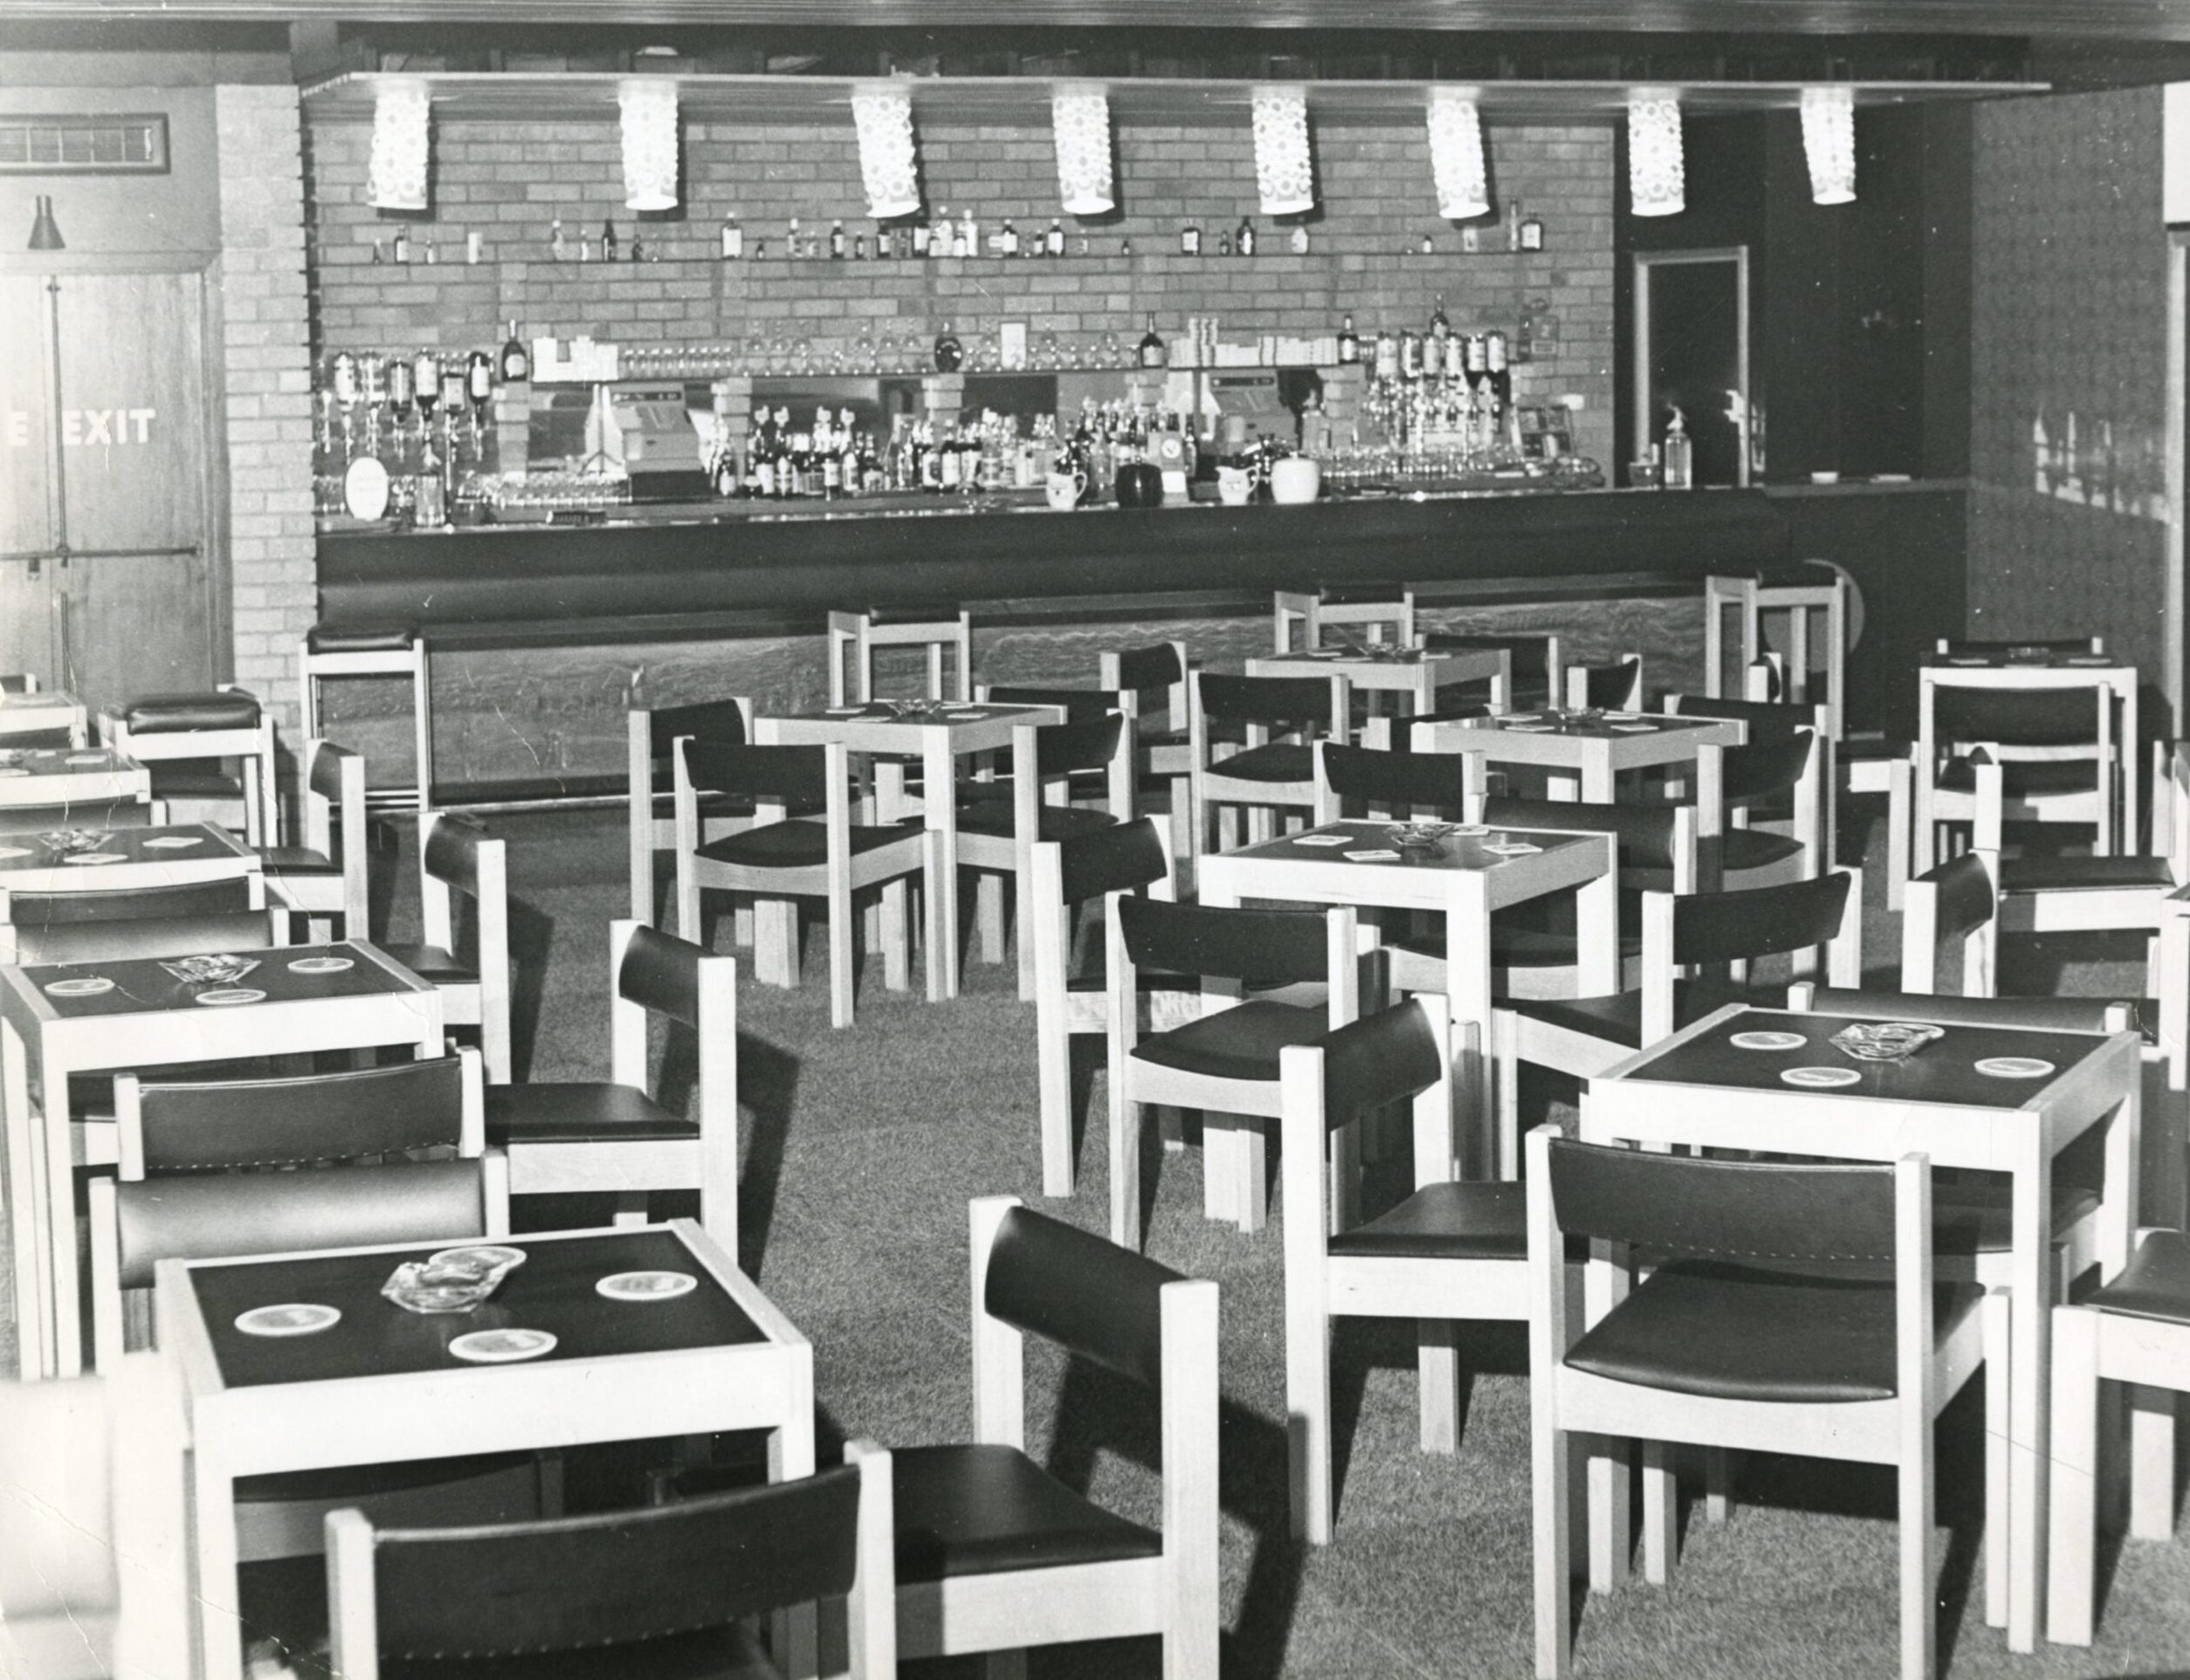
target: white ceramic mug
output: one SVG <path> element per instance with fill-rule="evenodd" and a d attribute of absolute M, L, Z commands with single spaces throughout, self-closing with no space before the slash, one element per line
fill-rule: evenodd
<path fill-rule="evenodd" d="M 1069 473 L 1052 472 L 1046 479 L 1046 495 L 1049 506 L 1056 511 L 1069 511 L 1076 507 L 1085 492 L 1087 481 L 1084 472 L 1076 472 Z"/>
<path fill-rule="evenodd" d="M 1319 463 L 1312 458 L 1294 455 L 1277 461 L 1271 470 L 1272 500 L 1280 504 L 1303 504 L 1315 501 L 1319 494 L 1320 470 Z"/>
<path fill-rule="evenodd" d="M 1221 465 L 1217 470 L 1219 495 L 1222 505 L 1239 506 L 1246 504 L 1250 497 L 1253 486 L 1252 476 L 1246 468 Z"/>

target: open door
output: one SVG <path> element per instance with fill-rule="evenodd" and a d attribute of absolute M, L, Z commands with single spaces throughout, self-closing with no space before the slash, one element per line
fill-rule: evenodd
<path fill-rule="evenodd" d="M 1692 445 L 1694 485 L 1747 485 L 1751 467 L 1747 248 L 1637 253 L 1635 257 L 1634 434 L 1638 458 L 1662 443 L 1675 409 L 1679 410 Z"/>

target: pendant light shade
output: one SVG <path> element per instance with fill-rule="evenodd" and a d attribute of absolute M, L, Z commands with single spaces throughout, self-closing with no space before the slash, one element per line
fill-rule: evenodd
<path fill-rule="evenodd" d="M 871 216 L 879 220 L 910 215 L 920 209 L 917 155 L 910 93 L 901 86 L 879 86 L 860 88 L 852 94 L 852 107 L 864 190 Z"/>
<path fill-rule="evenodd" d="M 1638 93 L 1631 96 L 1627 112 L 1631 210 L 1636 216 L 1652 217 L 1678 214 L 1684 210 L 1684 169 L 1680 109 L 1677 99 L 1668 93 Z"/>
<path fill-rule="evenodd" d="M 1801 122 L 1814 203 L 1821 206 L 1852 203 L 1856 196 L 1856 165 L 1854 125 L 1854 89 L 1845 85 L 1805 87 L 1801 100 Z"/>
<path fill-rule="evenodd" d="M 65 249 L 65 242 L 53 216 L 51 196 L 41 195 L 37 197 L 33 224 L 27 248 L 33 251 L 59 251 Z"/>
<path fill-rule="evenodd" d="M 1058 89 L 1052 95 L 1052 123 L 1062 208 L 1076 217 L 1101 216 L 1116 209 L 1108 95 L 1098 89 Z"/>
<path fill-rule="evenodd" d="M 376 209 L 421 212 L 428 208 L 430 93 L 423 79 L 384 82 L 376 92 L 368 184 L 368 200 Z"/>
<path fill-rule="evenodd" d="M 1315 203 L 1305 92 L 1297 87 L 1257 89 L 1253 97 L 1252 122 L 1257 182 L 1262 212 L 1271 217 L 1297 214 L 1312 210 Z"/>
<path fill-rule="evenodd" d="M 635 211 L 660 211 L 676 209 L 678 202 L 679 107 L 677 84 L 665 77 L 628 79 L 619 85 L 622 156 L 626 207 Z"/>
<path fill-rule="evenodd" d="M 1455 90 L 1436 90 L 1428 108 L 1428 131 L 1440 215 L 1449 220 L 1460 220 L 1483 216 L 1489 210 L 1485 154 L 1477 105 L 1473 98 Z"/>

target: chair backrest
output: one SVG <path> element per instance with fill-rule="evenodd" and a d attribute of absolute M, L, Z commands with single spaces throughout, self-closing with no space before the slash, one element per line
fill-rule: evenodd
<path fill-rule="evenodd" d="M 826 802 L 830 790 L 826 748 L 819 746 L 773 746 L 734 745 L 694 739 L 682 743 L 685 777 L 692 788 L 782 802 L 794 805 L 818 806 Z"/>
<path fill-rule="evenodd" d="M 1640 654 L 1627 654 L 1606 664 L 1571 665 L 1566 669 L 1564 704 L 1574 708 L 1632 709 L 1641 705 L 1642 699 L 1642 660 Z"/>
<path fill-rule="evenodd" d="M 1126 720 L 1120 713 L 1108 712 L 1096 717 L 1077 719 L 1059 724 L 1038 726 L 1036 732 L 1036 774 L 1041 779 L 1049 780 L 1075 773 L 1104 769 L 1117 757 Z"/>
<path fill-rule="evenodd" d="M 1505 651 L 1509 657 L 1509 673 L 1514 684 L 1541 681 L 1552 699 L 1563 690 L 1564 663 L 1561 655 L 1561 637 L 1555 632 L 1490 634 L 1434 631 L 1423 637 L 1428 648 L 1464 651 Z"/>
<path fill-rule="evenodd" d="M 1675 891 L 1693 891 L 1697 816 L 1693 806 L 1569 802 L 1496 796 L 1484 799 L 1478 820 L 1495 828 L 1547 831 L 1586 831 L 1615 836 L 1621 868 L 1669 871 L 1675 877 Z"/>
<path fill-rule="evenodd" d="M 422 817 L 420 842 L 423 875 L 476 899 L 484 891 L 486 859 L 490 847 L 499 851 L 501 843 L 490 839 L 485 825 L 473 817 L 448 812 L 431 812 Z"/>
<path fill-rule="evenodd" d="M 609 926 L 611 1078 L 618 1084 L 658 1095 L 649 1078 L 649 1017 L 656 1014 L 690 1030 L 697 1065 L 692 1102 L 703 1155 L 701 1219 L 707 1234 L 731 1253 L 737 1253 L 738 1068 L 736 960 L 631 919 L 616 919 Z"/>
<path fill-rule="evenodd" d="M 1319 734 L 1336 734 L 1345 722 L 1334 703 L 1333 681 L 1319 677 L 1291 678 L 1240 676 L 1199 671 L 1195 680 L 1195 700 L 1202 717 L 1212 720 L 1302 728 Z"/>
<path fill-rule="evenodd" d="M 176 917 L 153 917 L 137 920 L 0 927 L 0 959 L 27 966 L 74 963 L 126 958 L 164 959 L 265 948 L 277 943 L 277 911 L 261 909 L 234 913 Z"/>
<path fill-rule="evenodd" d="M 1994 991 L 1997 941 L 1999 858 L 1997 850 L 1973 850 L 1908 881 L 1904 890 L 1901 983 L 1904 991 L 1927 994 L 1939 989 L 1939 952 L 1942 943 L 1957 942 L 1962 950 L 1961 990 L 1966 995 L 1985 995 Z"/>
<path fill-rule="evenodd" d="M 1131 892 L 1169 880 L 1171 862 L 1163 835 L 1154 819 L 1144 818 L 1071 837 L 1060 842 L 1042 843 L 1054 849 L 1061 904 L 1071 906 L 1115 892 Z"/>
<path fill-rule="evenodd" d="M 1927 667 L 1920 672 L 1921 725 L 1924 739 L 1938 751 L 1954 745 L 1987 744 L 2005 747 L 2096 749 L 2109 737 L 2111 719 L 2111 690 L 2091 681 L 2089 673 L 2069 670 L 1964 671 Z"/>
<path fill-rule="evenodd" d="M 1162 1378 L 1161 1298 L 1164 1285 L 1182 1281 L 1181 1274 L 1100 1236 L 1021 1206 L 1006 1210 L 991 1238 L 980 1300 L 988 1317 L 1035 1335 L 1153 1390 L 1160 1388 Z"/>
<path fill-rule="evenodd" d="M 2001 655 L 2028 651 L 2049 654 L 2098 654 L 2105 651 L 2103 636 L 2033 640 L 1960 638 L 1937 638 L 1935 651 L 1941 655 L 1971 657 Z"/>
<path fill-rule="evenodd" d="M 1753 740 L 1743 746 L 1723 748 L 1722 787 L 1724 802 L 1730 807 L 1757 804 L 1794 789 L 1811 771 L 1820 734 L 1811 727 L 1801 726 L 1783 734 Z"/>
<path fill-rule="evenodd" d="M 162 1174 L 293 1167 L 439 1147 L 476 1156 L 484 1146 L 482 1076 L 477 1052 L 466 1050 L 448 1056 L 390 1065 L 278 1078 L 171 1082 L 122 1074 L 115 1081 L 119 1176 L 128 1182 Z"/>
<path fill-rule="evenodd" d="M 713 742 L 738 745 L 749 739 L 750 701 L 741 698 L 727 699 L 634 711 L 633 716 L 644 718 L 649 756 L 654 761 L 667 761 L 676 739 L 688 735 Z"/>
<path fill-rule="evenodd" d="M 1169 688 L 1185 682 L 1186 664 L 1181 644 L 1165 642 L 1104 653 L 1101 682 L 1105 689 L 1126 690 L 1139 694 L 1157 688 Z"/>
<path fill-rule="evenodd" d="M 1119 705 L 1116 693 L 1104 690 L 1017 685 L 982 685 L 977 688 L 977 696 L 983 703 L 1002 706 L 1045 706 L 1062 709 L 1069 724 L 1099 720 Z"/>
<path fill-rule="evenodd" d="M 1318 822 L 1328 822 L 1350 810 L 1357 814 L 1365 808 L 1419 815 L 1443 813 L 1457 821 L 1465 807 L 1466 764 L 1463 754 L 1349 747 L 1331 740 L 1317 743 L 1319 796 L 1316 815 Z"/>
<path fill-rule="evenodd" d="M 2135 1029 L 2138 1007 L 2131 1002 L 2102 997 L 2014 997 L 1921 995 L 1796 981 L 1789 989 L 1787 1004 L 1791 1009 L 1842 1016 L 1915 1020 L 1946 1025 L 2013 1027 L 2056 1031 L 2110 1033 Z"/>
<path fill-rule="evenodd" d="M 1801 951 L 1834 942 L 1844 934 L 1852 902 L 1859 907 L 1856 871 L 1838 869 L 1815 878 L 1761 887 L 1676 896 L 1651 894 L 1645 900 L 1663 898 L 1670 908 L 1672 961 L 1681 966 L 1708 966 Z"/>
<path fill-rule="evenodd" d="M 1828 708 L 1822 704 L 1815 706 L 1677 693 L 1665 696 L 1663 709 L 1666 714 L 1720 719 L 1744 722 L 1748 727 L 1748 742 L 1754 746 L 1769 736 L 1785 735 L 1804 727 L 1823 733 Z"/>
<path fill-rule="evenodd" d="M 894 1601 L 889 1454 L 854 1442 L 847 1466 L 767 1485 L 643 1507 L 487 1525 L 377 1530 L 355 1509 L 327 1518 L 328 1587 L 335 1669 L 348 1677 L 377 1675 L 380 1659 L 486 1658 L 582 1652 L 630 1644 L 639 1670 L 646 1666 L 644 1642 L 726 1626 L 746 1617 L 835 1597 L 853 1596 L 852 1673 L 863 1678 L 895 1673 Z"/>
<path fill-rule="evenodd" d="M 312 739 L 306 745 L 303 808 L 305 847 L 320 852 L 341 868 L 344 882 L 344 931 L 354 938 L 364 935 L 368 892 L 366 818 L 366 766 L 361 755 L 324 739 Z"/>
<path fill-rule="evenodd" d="M 1443 1035 L 1421 1000 L 1412 1000 L 1333 1029 L 1311 1048 L 1321 1063 L 1323 1117 L 1326 1127 L 1335 1127 L 1377 1107 L 1415 1098 L 1449 1077 Z"/>
<path fill-rule="evenodd" d="M 259 908 L 263 904 L 263 885 L 256 876 L 241 872 L 225 878 L 129 888 L 46 893 L 17 891 L 0 892 L 0 919 L 23 930 L 77 925 L 232 915 Z M 86 882 L 97 879 L 97 871 L 86 871 Z"/>
<path fill-rule="evenodd" d="M 38 833 L 71 828 L 101 829 L 134 828 L 152 825 L 156 819 L 155 804 L 148 801 L 119 799 L 80 802 L 59 805 L 0 807 L 0 836 Z M 17 738 L 9 738 L 8 746 L 21 744 Z"/>
<path fill-rule="evenodd" d="M 1119 902 L 1119 926 L 1126 952 L 1134 967 L 1267 984 L 1322 981 L 1328 974 L 1326 913 L 1315 910 L 1276 910 L 1217 907 L 1127 897 Z"/>

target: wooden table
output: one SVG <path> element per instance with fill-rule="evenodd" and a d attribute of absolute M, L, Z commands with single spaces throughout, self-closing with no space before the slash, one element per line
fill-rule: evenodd
<path fill-rule="evenodd" d="M 1557 708 L 1428 725 L 1429 742 L 1415 741 L 1416 749 L 1461 753 L 1467 757 L 1466 786 L 1471 795 L 1481 795 L 1491 762 L 1528 765 L 1552 771 L 1552 797 L 1574 798 L 1578 782 L 1580 799 L 1596 803 L 1614 801 L 1615 777 L 1623 771 L 1697 761 L 1704 746 L 1738 747 L 1746 741 L 1746 726 L 1739 721 L 1681 715 L 1627 713 L 1569 713 Z M 1699 773 L 1698 810 L 1716 815 L 1720 806 L 1717 790 Z"/>
<path fill-rule="evenodd" d="M 0 742 L 11 736 L 38 733 L 57 729 L 67 729 L 71 743 L 81 747 L 86 740 L 86 710 L 82 703 L 65 692 L 38 692 L 30 693 L 0 692 Z"/>
<path fill-rule="evenodd" d="M 2008 1644 L 2018 1653 L 2035 1649 L 2042 1584 L 2047 1484 L 2052 1166 L 2060 1151 L 2096 1126 L 2105 1129 L 2105 1186 L 2098 1248 L 2102 1275 L 2111 1277 L 2128 1261 L 2136 1210 L 2141 1047 L 2136 1033 L 2104 1036 L 1994 1028 L 1945 1027 L 1943 1036 L 1900 1064 L 1856 1061 L 1827 1043 L 1851 1018 L 1757 1010 L 1733 1004 L 1591 1079 L 1581 1114 L 1584 1141 L 1679 1145 L 1888 1162 L 1914 1151 L 1928 1153 L 1933 1166 L 2007 1173 L 2012 1181 Z M 1625 1556 L 1625 1472 L 1592 1469 L 1592 1574 L 1618 1576 Z M 1858 1080 L 1837 1090 L 1800 1089 L 1781 1081 L 1787 1069 L 1818 1065 L 1855 1070 Z M 2026 1057 L 2055 1064 L 2053 1073 L 2038 1078 L 1991 1078 L 1973 1065 L 1992 1057 Z M 1730 1043 L 1732 1033 L 1751 1029 L 1800 1034 L 1801 1049 L 1748 1051 Z M 1592 1264 L 1588 1316 L 1593 1321 L 1613 1304 L 1610 1267 Z"/>
<path fill-rule="evenodd" d="M 814 1466 L 813 1357 L 807 1339 L 692 1221 L 658 1227 L 526 1236 L 514 1241 L 527 1254 L 486 1305 L 470 1314 L 414 1315 L 379 1295 L 396 1266 L 450 1245 L 414 1243 L 228 1261 L 162 1262 L 155 1270 L 156 1341 L 182 1372 L 191 1450 L 192 1532 L 204 1680 L 240 1680 L 233 1480 L 264 1474 L 754 1429 L 771 1430 L 770 1473 L 775 1480 L 811 1475 Z M 485 1327 L 537 1328 L 557 1338 L 548 1353 L 517 1364 L 468 1364 L 446 1351 L 453 1338 Z M 282 1338 L 252 1337 L 234 1328 L 238 1315 L 258 1306 L 303 1301 L 338 1307 L 341 1319 L 322 1333 Z M 628 1303 L 603 1298 L 594 1284 L 615 1272 L 659 1269 L 695 1276 L 698 1286 L 680 1297 Z M 811 1627 L 806 1627 L 790 1668 L 811 1672 Z"/>
<path fill-rule="evenodd" d="M 258 965 L 237 984 L 266 993 L 264 1000 L 231 1007 L 200 1007 L 194 999 L 208 988 L 176 979 L 158 960 L 126 959 L 27 967 L 0 965 L 0 1113 L 4 1115 L 7 1177 L 23 1376 L 77 1374 L 82 1366 L 72 1174 L 79 1155 L 67 1101 L 71 1074 L 329 1050 L 404 1044 L 424 1057 L 443 1053 L 444 1023 L 440 993 L 366 941 L 347 941 L 330 946 L 286 947 L 249 953 Z M 48 988 L 57 982 L 91 977 L 112 980 L 112 988 L 89 996 L 53 996 Z M 295 963 L 328 957 L 350 964 L 334 974 L 298 973 Z M 29 1092 L 35 1084 L 44 1100 L 34 1111 Z"/>
<path fill-rule="evenodd" d="M 930 1001 L 958 995 L 960 981 L 955 764 L 961 756 L 1009 749 L 1014 726 L 1064 722 L 1062 708 L 946 702 L 909 712 L 886 702 L 754 720 L 754 736 L 759 745 L 823 745 L 840 742 L 851 751 L 883 756 L 884 821 L 903 795 L 902 764 L 891 760 L 918 759 L 925 783 L 920 811 L 930 840 L 926 866 L 923 925 L 927 993 Z"/>
<path fill-rule="evenodd" d="M 1986 685 L 2011 690 L 2019 686 L 2017 673 L 2076 671 L 2093 685 L 2107 688 L 2121 711 L 2114 738 L 2120 768 L 2123 817 L 2118 832 L 2117 851 L 2134 853 L 2140 850 L 2138 830 L 2141 741 L 2138 731 L 2139 669 L 2106 653 L 2070 653 L 2034 646 L 1969 654 L 1934 655 L 1918 671 L 1932 670 L 1997 673 Z M 1930 776 L 1932 767 L 1919 766 L 1919 773 Z"/>
<path fill-rule="evenodd" d="M 43 893 L 122 890 L 224 879 L 261 872 L 260 856 L 217 823 L 193 823 L 98 830 L 96 844 L 87 850 L 49 843 L 41 835 L 0 833 L 0 891 Z M 95 864 L 86 859 L 113 859 Z"/>
<path fill-rule="evenodd" d="M 1280 654 L 1250 657 L 1244 668 L 1248 676 L 1326 678 L 1343 674 L 1354 692 L 1406 695 L 1416 714 L 1433 712 L 1436 690 L 1457 683 L 1488 679 L 1492 708 L 1502 711 L 1510 702 L 1510 654 L 1505 649 L 1439 650 L 1421 646 L 1384 649 L 1328 646 Z"/>
<path fill-rule="evenodd" d="M 1480 1160 L 1510 1174 L 1519 1165 L 1504 1161 L 1488 1127 L 1491 1113 L 1487 1053 L 1491 1008 L 1491 915 L 1496 910 L 1548 893 L 1577 887 L 1581 994 L 1607 994 L 1618 990 L 1616 843 L 1604 834 L 1504 830 L 1458 834 L 1429 847 L 1400 849 L 1390 839 L 1391 823 L 1370 819 L 1346 819 L 1199 860 L 1200 901 L 1219 906 L 1260 899 L 1442 912 L 1445 916 L 1446 972 L 1456 1067 L 1475 1105 Z M 1489 850 L 1512 841 L 1540 849 L 1512 855 Z M 1360 861 L 1348 852 L 1392 852 L 1382 859 Z"/>
<path fill-rule="evenodd" d="M 149 770 L 107 748 L 0 749 L 0 808 L 65 806 L 82 802 L 149 800 L 150 795 Z"/>

